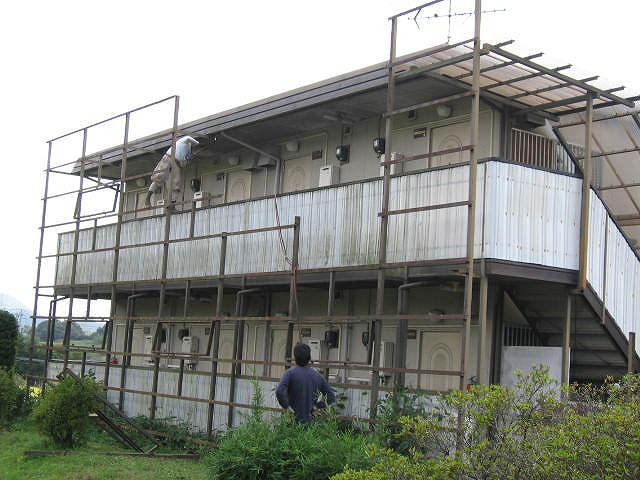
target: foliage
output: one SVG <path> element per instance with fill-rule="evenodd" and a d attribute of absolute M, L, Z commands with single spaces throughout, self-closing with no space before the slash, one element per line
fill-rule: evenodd
<path fill-rule="evenodd" d="M 436 475 L 438 464 L 434 461 L 426 461 L 414 451 L 410 452 L 406 455 L 401 454 L 391 449 L 372 449 L 367 455 L 372 459 L 376 459 L 376 462 L 370 470 L 356 470 L 349 467 L 345 468 L 344 472 L 332 476 L 330 480 L 385 480 L 389 479 L 398 480 L 420 480 L 430 478 Z"/>
<path fill-rule="evenodd" d="M 3 368 L 0 368 L 0 425 L 5 425 L 10 423 L 18 409 L 20 390 L 16 384 L 12 375 Z"/>
<path fill-rule="evenodd" d="M 206 436 L 194 430 L 193 426 L 189 423 L 173 417 L 158 419 L 151 419 L 147 417 L 140 416 L 135 418 L 136 424 L 144 429 L 165 434 L 162 444 L 169 448 L 173 452 L 180 450 L 184 450 L 185 452 L 194 453 L 201 449 L 190 440 L 197 438 L 205 440 Z"/>
<path fill-rule="evenodd" d="M 600 478 L 622 480 L 640 479 L 640 375 L 629 375 L 617 382 L 610 380 L 600 387 L 588 386 L 574 389 L 573 393 L 580 402 L 574 404 L 574 408 L 569 410 L 562 424 L 555 426 L 549 426 L 540 434 L 547 435 L 548 440 L 540 450 L 537 465 L 540 478 L 567 479 L 583 480 Z"/>
<path fill-rule="evenodd" d="M 268 480 L 272 479 L 303 480 L 325 480 L 330 476 L 341 471 L 347 464 L 361 469 L 370 463 L 366 454 L 367 438 L 351 431 L 341 431 L 335 418 L 330 415 L 326 418 L 310 424 L 296 423 L 291 414 L 288 413 L 280 417 L 264 421 L 250 416 L 246 423 L 227 432 L 217 451 L 211 454 L 212 478 L 218 480 Z"/>
<path fill-rule="evenodd" d="M 0 310 L 0 367 L 3 367 L 9 371 L 13 369 L 16 353 L 16 348 L 18 333 L 18 325 L 17 320 L 14 315 L 9 312 L 4 310 Z"/>
<path fill-rule="evenodd" d="M 546 367 L 538 367 L 526 375 L 519 374 L 519 380 L 513 388 L 504 386 L 475 386 L 469 392 L 455 391 L 441 397 L 438 406 L 423 417 L 401 417 L 402 438 L 410 441 L 412 447 L 404 457 L 391 449 L 377 451 L 377 464 L 368 470 L 360 471 L 347 469 L 333 480 L 416 480 L 426 478 L 434 480 L 480 479 L 487 480 L 596 480 L 628 480 L 640 478 L 640 375 L 628 376 L 617 382 L 610 381 L 598 388 L 591 386 L 574 387 L 561 397 L 559 390 L 549 378 Z"/>
<path fill-rule="evenodd" d="M 0 426 L 7 426 L 12 424 L 19 418 L 27 415 L 32 411 L 34 396 L 30 392 L 25 380 L 17 374 L 8 372 L 4 369 L 0 367 Z"/>
<path fill-rule="evenodd" d="M 393 449 L 397 452 L 405 454 L 409 453 L 410 449 L 414 446 L 409 436 L 403 433 L 403 428 L 400 422 L 400 418 L 422 418 L 427 414 L 425 394 L 419 393 L 412 393 L 405 389 L 396 388 L 377 404 L 377 417 L 378 421 L 374 429 L 374 437 L 376 441 L 381 447 Z"/>
<path fill-rule="evenodd" d="M 56 445 L 64 448 L 75 447 L 84 442 L 89 424 L 88 414 L 98 407 L 96 395 L 100 389 L 94 377 L 87 376 L 78 381 L 69 376 L 65 376 L 58 384 L 48 389 L 34 410 L 33 415 L 36 424 L 42 433 L 50 437 Z"/>
<path fill-rule="evenodd" d="M 72 323 L 70 329 L 70 340 L 83 340 L 89 337 L 87 335 L 84 331 L 81 326 L 76 323 Z M 48 334 L 48 321 L 43 321 L 37 324 L 35 334 L 36 338 L 42 341 L 46 341 Z M 65 322 L 59 320 L 55 320 L 54 331 L 54 341 L 62 340 L 64 338 L 65 328 Z M 100 342 L 102 341 L 100 336 Z"/>

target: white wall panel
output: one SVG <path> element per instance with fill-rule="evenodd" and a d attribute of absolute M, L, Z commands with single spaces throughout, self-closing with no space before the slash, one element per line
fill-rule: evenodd
<path fill-rule="evenodd" d="M 580 180 L 575 178 L 511 164 L 493 162 L 487 165 L 487 191 L 484 205 L 485 219 L 484 225 L 485 245 L 485 257 L 577 270 L 578 262 L 580 215 Z"/>

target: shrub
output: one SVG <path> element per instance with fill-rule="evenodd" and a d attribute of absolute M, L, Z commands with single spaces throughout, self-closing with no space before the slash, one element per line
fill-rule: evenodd
<path fill-rule="evenodd" d="M 0 425 L 4 425 L 9 424 L 14 417 L 18 409 L 20 393 L 20 390 L 15 381 L 12 375 L 3 368 L 0 367 Z"/>
<path fill-rule="evenodd" d="M 57 446 L 65 448 L 77 446 L 85 440 L 89 423 L 88 414 L 98 408 L 98 402 L 96 395 L 99 390 L 99 386 L 93 377 L 85 377 L 78 381 L 67 375 L 56 385 L 47 390 L 43 397 L 34 410 L 33 415 L 36 424 L 41 432 L 50 437 Z"/>
<path fill-rule="evenodd" d="M 377 443 L 384 449 L 389 448 L 399 453 L 406 454 L 415 446 L 408 434 L 404 434 L 400 418 L 421 418 L 425 416 L 427 412 L 425 395 L 422 393 L 412 393 L 405 389 L 396 388 L 383 399 L 378 402 L 377 409 L 377 422 L 374 429 L 374 437 Z"/>
<path fill-rule="evenodd" d="M 376 463 L 368 470 L 356 470 L 350 467 L 345 468 L 344 472 L 332 476 L 330 480 L 423 480 L 436 477 L 438 464 L 434 461 L 426 461 L 419 455 L 414 452 L 410 452 L 406 455 L 400 454 L 391 449 L 372 449 L 369 453 L 369 458 L 376 458 Z"/>
<path fill-rule="evenodd" d="M 0 310 L 0 367 L 3 367 L 10 371 L 14 368 L 18 335 L 18 325 L 16 317 L 9 312 L 4 310 Z"/>
<path fill-rule="evenodd" d="M 312 424 L 302 424 L 295 422 L 289 413 L 281 417 L 265 421 L 250 417 L 245 424 L 228 431 L 217 450 L 211 454 L 212 479 L 237 480 L 279 479 L 286 480 L 325 480 L 330 476 L 339 472 L 347 465 L 357 468 L 363 468 L 371 464 L 366 454 L 367 438 L 351 431 L 341 431 L 336 420 L 332 416 Z"/>

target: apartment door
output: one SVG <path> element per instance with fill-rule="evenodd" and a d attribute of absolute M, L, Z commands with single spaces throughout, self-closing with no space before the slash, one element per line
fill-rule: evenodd
<path fill-rule="evenodd" d="M 431 142 L 431 151 L 434 152 L 453 149 L 460 149 L 470 143 L 470 128 L 468 122 L 462 122 L 433 128 Z M 460 150 L 445 154 L 432 157 L 429 167 L 444 166 L 464 162 L 469 160 L 469 149 L 465 150 Z"/>
<path fill-rule="evenodd" d="M 231 374 L 232 363 L 228 360 L 232 360 L 233 350 L 234 331 L 227 329 L 221 329 L 220 334 L 220 341 L 218 351 L 218 358 L 226 361 L 218 363 L 218 373 Z"/>
<path fill-rule="evenodd" d="M 282 187 L 282 192 L 285 193 L 311 188 L 311 165 L 312 167 L 311 155 L 289 160 L 284 162 L 284 173 Z"/>
<path fill-rule="evenodd" d="M 432 330 L 425 330 L 421 332 L 420 349 L 420 369 L 447 371 L 460 371 L 462 340 L 462 332 L 458 330 L 454 331 Z M 420 374 L 418 381 L 420 388 L 433 391 L 448 391 L 459 387 L 459 377 L 447 375 Z"/>
<path fill-rule="evenodd" d="M 245 170 L 241 170 L 239 171 L 229 172 L 227 176 L 227 202 L 231 202 L 245 200 L 250 198 L 251 190 L 251 171 Z"/>
<path fill-rule="evenodd" d="M 283 329 L 276 330 L 271 330 L 271 350 L 270 348 L 271 355 L 270 362 L 283 362 L 285 358 L 286 350 L 287 330 Z M 284 366 L 280 365 L 270 365 L 270 376 L 274 378 L 279 378 L 285 372 Z"/>

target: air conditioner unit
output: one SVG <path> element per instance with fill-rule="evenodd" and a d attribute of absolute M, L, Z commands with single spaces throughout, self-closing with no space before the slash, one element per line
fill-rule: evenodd
<path fill-rule="evenodd" d="M 202 191 L 195 191 L 193 197 L 194 202 L 195 200 L 195 207 L 199 209 L 200 208 L 211 206 L 210 205 L 211 202 L 210 193 Z"/>
<path fill-rule="evenodd" d="M 320 168 L 319 179 L 318 185 L 321 187 L 337 184 L 339 181 L 339 166 L 335 165 L 327 165 Z"/>
<path fill-rule="evenodd" d="M 390 165 L 390 174 L 393 175 L 402 172 L 402 163 L 395 163 Z M 390 157 L 391 161 L 400 160 L 405 156 L 396 152 L 391 152 Z M 380 164 L 380 177 L 384 176 L 384 166 Z M 386 161 L 386 154 L 382 154 L 380 157 L 380 161 L 381 163 Z"/>

